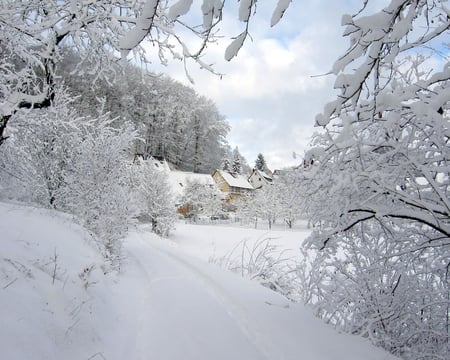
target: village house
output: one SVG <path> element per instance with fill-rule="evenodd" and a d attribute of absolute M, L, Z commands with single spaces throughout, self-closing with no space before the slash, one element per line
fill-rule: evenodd
<path fill-rule="evenodd" d="M 273 183 L 273 176 L 269 169 L 265 172 L 264 172 L 255 168 L 254 168 L 248 180 L 255 190 L 256 189 L 262 188 L 262 187 Z"/>
<path fill-rule="evenodd" d="M 215 170 L 211 176 L 214 180 L 221 191 L 227 194 L 226 198 L 227 202 L 233 200 L 249 192 L 254 190 L 254 188 L 249 182 L 245 176 L 238 174 L 232 174 L 222 170 Z"/>

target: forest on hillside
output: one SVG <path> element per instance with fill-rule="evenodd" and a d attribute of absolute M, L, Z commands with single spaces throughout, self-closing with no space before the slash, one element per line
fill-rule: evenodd
<path fill-rule="evenodd" d="M 94 117 L 106 112 L 118 123 L 130 122 L 135 126 L 137 133 L 134 149 L 134 153 L 146 159 L 150 156 L 166 160 L 180 170 L 191 171 L 198 173 L 211 173 L 214 169 L 219 168 L 223 159 L 230 154 L 230 148 L 226 139 L 230 126 L 213 101 L 196 93 L 194 89 L 178 82 L 165 75 L 150 73 L 129 64 L 124 67 L 115 66 L 115 75 L 113 81 L 97 76 L 96 71 L 83 64 L 79 65 L 80 61 L 79 56 L 67 50 L 63 60 L 58 67 L 58 76 L 62 85 L 66 87 L 73 97 L 73 106 L 87 115 Z M 78 67 L 78 72 L 74 75 L 73 68 Z"/>

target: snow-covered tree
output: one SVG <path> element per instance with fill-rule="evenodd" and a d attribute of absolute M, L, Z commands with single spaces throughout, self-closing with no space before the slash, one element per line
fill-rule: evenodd
<path fill-rule="evenodd" d="M 253 224 L 256 230 L 258 224 L 258 214 L 259 216 L 258 209 L 260 207 L 255 205 L 255 192 L 251 192 L 245 194 L 234 201 L 233 202 L 234 209 L 238 218 L 239 218 L 242 223 L 249 224 Z"/>
<path fill-rule="evenodd" d="M 231 165 L 231 173 L 237 175 L 241 175 L 242 171 L 242 167 L 241 165 L 240 158 L 239 157 L 235 157 L 233 160 L 233 162 Z"/>
<path fill-rule="evenodd" d="M 434 245 L 448 245 L 450 233 L 448 194 L 449 177 L 446 165 L 449 152 L 448 88 L 450 73 L 448 61 L 442 62 L 442 70 L 432 70 L 428 63 L 431 58 L 421 56 L 417 58 L 407 57 L 410 49 L 417 49 L 426 43 L 431 50 L 450 23 L 440 1 L 435 2 L 438 6 L 429 9 L 426 1 L 414 6 L 410 1 L 393 1 L 383 12 L 367 17 L 343 17 L 347 24 L 346 34 L 351 34 L 353 45 L 346 55 L 335 63 L 334 70 L 339 72 L 359 54 L 363 63 L 351 74 L 341 73 L 336 81 L 336 86 L 342 88 L 342 93 L 336 101 L 327 105 L 325 113 L 317 118 L 319 124 L 325 126 L 326 132 L 314 139 L 317 146 L 314 152 L 320 155 L 308 174 L 311 179 L 310 196 L 310 212 L 314 219 L 323 223 L 316 233 L 323 247 L 336 234 L 347 230 L 363 221 L 375 219 L 390 227 L 389 223 L 401 223 L 417 226 L 417 231 L 426 231 L 428 241 Z M 416 30 L 426 19 L 433 19 L 433 23 L 423 31 Z M 329 207 L 317 206 L 326 198 L 335 206 Z M 375 32 L 382 37 L 373 37 Z"/>
<path fill-rule="evenodd" d="M 235 203 L 239 216 L 245 221 L 249 221 L 254 222 L 256 228 L 258 224 L 258 220 L 263 220 L 267 222 L 269 230 L 277 220 L 282 220 L 290 229 L 296 221 L 305 216 L 303 195 L 302 190 L 301 178 L 295 170 L 285 170 L 282 175 L 278 175 L 273 182 L 245 196 Z"/>
<path fill-rule="evenodd" d="M 258 225 L 258 220 L 265 220 L 267 223 L 270 230 L 280 214 L 280 201 L 276 186 L 270 185 L 263 188 L 258 189 L 242 198 L 241 201 L 237 202 L 238 213 L 240 217 L 248 221 L 253 221 L 256 229 Z"/>
<path fill-rule="evenodd" d="M 193 106 L 190 106 L 193 111 L 186 128 L 184 132 L 188 144 L 182 153 L 181 159 L 181 163 L 190 167 L 194 172 L 198 173 L 205 172 L 209 173 L 217 168 L 224 154 L 227 145 L 226 136 L 229 130 L 229 126 L 224 117 L 220 115 L 215 104 L 210 100 L 204 97 L 200 97 L 196 96 L 193 100 Z"/>
<path fill-rule="evenodd" d="M 150 63 L 156 60 L 166 64 L 169 57 L 183 60 L 185 67 L 187 61 L 191 60 L 203 68 L 213 72 L 216 71 L 202 58 L 209 44 L 215 42 L 220 33 L 218 28 L 223 18 L 225 1 L 203 1 L 197 10 L 191 9 L 193 0 L 166 1 L 152 0 L 121 0 L 113 2 L 104 0 L 81 2 L 65 0 L 55 2 L 47 0 L 31 0 L 26 2 L 2 1 L 0 9 L 0 42 L 1 46 L 0 67 L 0 144 L 5 141 L 4 131 L 11 116 L 20 108 L 40 108 L 49 106 L 55 94 L 55 69 L 60 61 L 63 48 L 72 48 L 81 58 L 81 63 L 89 63 L 93 79 L 112 76 L 110 65 L 120 59 L 124 62 L 134 57 L 145 63 Z M 243 23 L 243 31 L 233 40 L 226 50 L 225 58 L 230 61 L 237 53 L 248 36 L 249 23 L 256 11 L 256 1 L 245 0 L 238 3 L 238 19 Z M 282 17 L 290 2 L 279 0 L 271 20 L 272 25 L 276 24 Z M 195 10 L 201 17 L 203 23 L 199 27 L 197 16 L 190 16 Z M 80 69 L 75 65 L 73 71 L 76 72 Z"/>
<path fill-rule="evenodd" d="M 184 190 L 184 194 L 182 200 L 183 202 L 188 208 L 187 216 L 193 217 L 194 221 L 198 215 L 204 215 L 212 217 L 220 215 L 222 212 L 222 200 L 221 196 L 222 194 L 218 188 L 214 185 L 195 180 L 188 180 L 188 181 Z"/>
<path fill-rule="evenodd" d="M 323 113 L 317 116 L 316 123 L 325 130 L 315 137 L 313 149 L 307 155 L 314 160 L 305 171 L 307 209 L 315 227 L 308 245 L 319 250 L 312 273 L 318 276 L 310 284 L 310 289 L 316 288 L 318 293 L 308 300 L 316 303 L 319 315 L 350 331 L 366 336 L 387 349 L 408 359 L 443 359 L 448 353 L 449 329 L 444 323 L 448 320 L 449 299 L 448 262 L 450 255 L 450 216 L 448 163 L 450 155 L 449 97 L 450 65 L 445 51 L 450 20 L 445 1 L 409 1 L 393 0 L 381 11 L 371 15 L 360 14 L 343 16 L 344 34 L 350 37 L 350 48 L 334 65 L 332 70 L 337 76 L 335 87 L 341 91 L 336 100 L 326 105 Z M 344 251 L 345 256 L 336 256 Z"/>
<path fill-rule="evenodd" d="M 24 109 L 14 114 L 13 119 L 14 126 L 11 126 L 5 134 L 9 137 L 9 141 L 3 145 L 0 152 L 1 166 L 0 178 L 3 186 L 8 190 L 2 195 L 28 202 L 33 202 L 48 207 L 55 207 L 59 200 L 58 198 L 61 188 L 65 186 L 64 171 L 71 166 L 75 148 L 81 143 L 83 135 L 84 119 L 70 106 L 71 102 L 66 92 L 60 91 L 53 101 L 53 106 L 43 109 L 38 109 L 31 111 Z"/>
<path fill-rule="evenodd" d="M 166 173 L 155 168 L 151 161 L 142 161 L 137 165 L 133 166 L 133 180 L 132 189 L 139 210 L 144 217 L 150 220 L 152 227 L 152 231 L 162 236 L 168 236 L 174 225 L 176 219 L 175 206 L 175 202 L 173 198 Z"/>
<path fill-rule="evenodd" d="M 72 165 L 64 171 L 65 186 L 61 189 L 57 204 L 60 208 L 68 211 L 76 216 L 86 228 L 93 232 L 99 240 L 104 256 L 114 265 L 119 264 L 121 253 L 121 240 L 127 231 L 133 212 L 131 191 L 128 167 L 131 157 L 130 150 L 136 135 L 133 128 L 128 124 L 118 129 L 111 126 L 112 120 L 106 114 L 98 118 L 89 121 L 82 140 L 74 150 L 74 155 L 70 160 Z"/>
<path fill-rule="evenodd" d="M 219 112 L 216 105 L 210 100 L 197 94 L 193 89 L 167 77 L 145 72 L 133 66 L 128 66 L 121 69 L 117 67 L 117 82 L 121 85 L 111 84 L 104 80 L 98 80 L 95 85 L 90 85 L 91 77 L 87 75 L 80 76 L 71 72 L 74 56 L 65 57 L 58 74 L 69 85 L 69 89 L 75 97 L 75 106 L 92 116 L 96 116 L 98 107 L 103 107 L 104 111 L 110 112 L 112 117 L 118 117 L 118 123 L 125 121 L 134 122 L 139 134 L 135 152 L 145 159 L 152 157 L 163 158 L 182 170 L 203 173 L 209 173 L 218 167 L 227 150 L 228 145 L 226 138 L 229 131 L 229 125 L 227 121 Z"/>
<path fill-rule="evenodd" d="M 233 151 L 233 160 L 231 166 L 231 173 L 234 174 L 238 175 L 242 174 L 242 166 L 241 159 L 242 157 L 239 151 L 237 145 Z"/>
<path fill-rule="evenodd" d="M 112 120 L 105 114 L 94 119 L 81 116 L 72 108 L 65 92 L 59 88 L 50 107 L 40 109 L 28 110 L 22 109 L 13 114 L 12 119 L 14 126 L 9 127 L 7 134 L 11 139 L 0 148 L 2 168 L 6 170 L 0 173 L 1 182 L 7 185 L 7 191 L 4 196 L 36 203 L 72 213 L 80 223 L 92 232 L 106 258 L 116 265 L 120 257 L 120 239 L 124 235 L 133 212 L 130 207 L 130 190 L 127 166 L 131 158 L 129 150 L 135 138 L 136 134 L 130 125 L 125 124 L 120 128 L 111 127 Z"/>
<path fill-rule="evenodd" d="M 282 175 L 277 176 L 274 180 L 273 186 L 278 198 L 279 210 L 278 216 L 282 219 L 289 228 L 291 229 L 295 222 L 305 217 L 304 202 L 304 195 L 302 191 L 302 186 L 301 179 L 295 170 L 286 170 L 280 174 Z"/>
<path fill-rule="evenodd" d="M 265 172 L 267 169 L 267 165 L 264 157 L 263 154 L 259 153 L 255 161 L 255 168 L 258 170 Z"/>
<path fill-rule="evenodd" d="M 230 160 L 228 158 L 224 158 L 226 159 L 223 159 L 222 166 L 222 170 L 228 173 L 232 172 L 231 171 L 231 167 Z"/>

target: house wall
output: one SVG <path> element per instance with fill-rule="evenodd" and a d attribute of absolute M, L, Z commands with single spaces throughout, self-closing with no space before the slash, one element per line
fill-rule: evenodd
<path fill-rule="evenodd" d="M 217 185 L 221 191 L 226 193 L 230 193 L 230 189 L 231 190 L 228 184 L 218 172 L 213 173 L 213 177 Z"/>
<path fill-rule="evenodd" d="M 217 171 L 212 174 L 212 176 L 218 187 L 225 195 L 224 202 L 230 205 L 234 201 L 241 198 L 245 195 L 254 189 L 240 188 L 242 187 L 231 186 L 220 173 Z"/>
<path fill-rule="evenodd" d="M 266 185 L 266 182 L 262 176 L 256 172 L 252 172 L 251 177 L 250 175 L 249 181 L 255 189 L 263 186 Z"/>

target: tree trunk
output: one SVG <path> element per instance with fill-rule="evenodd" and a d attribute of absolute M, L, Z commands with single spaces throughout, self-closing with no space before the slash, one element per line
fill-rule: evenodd
<path fill-rule="evenodd" d="M 11 117 L 11 115 L 5 115 L 4 117 L 3 115 L 0 121 L 0 147 L 3 143 L 8 137 L 4 135 L 4 134 L 7 124 Z"/>

